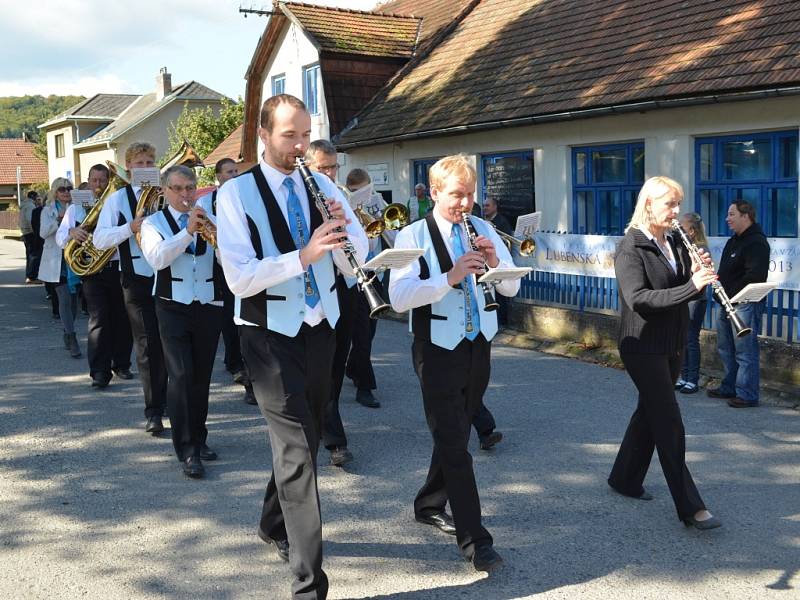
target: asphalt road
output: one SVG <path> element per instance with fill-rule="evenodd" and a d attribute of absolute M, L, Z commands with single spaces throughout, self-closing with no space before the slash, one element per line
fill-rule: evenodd
<path fill-rule="evenodd" d="M 453 539 L 413 521 L 412 498 L 425 476 L 431 445 L 410 360 L 410 339 L 402 323 L 380 322 L 373 355 L 382 407 L 374 411 L 355 404 L 349 381 L 343 390 L 342 411 L 355 461 L 344 470 L 326 465 L 328 452 L 321 450 L 319 483 L 323 509 L 325 566 L 331 582 L 330 598 L 434 599 L 591 598 L 753 598 L 800 599 L 800 412 L 774 407 L 738 411 L 700 395 L 680 399 L 686 426 L 689 465 L 708 507 L 724 522 L 724 528 L 706 533 L 685 528 L 678 520 L 656 459 L 645 484 L 656 500 L 646 503 L 614 495 L 604 483 L 635 401 L 634 388 L 623 371 L 519 349 L 495 346 L 492 383 L 485 399 L 506 438 L 493 452 L 481 452 L 473 438 L 475 465 L 486 523 L 506 564 L 490 577 L 475 572 L 461 559 Z M 271 462 L 265 423 L 254 407 L 246 405 L 218 359 L 213 377 L 208 442 L 221 455 L 201 481 L 184 478 L 167 437 L 156 438 L 143 433 L 143 406 L 139 383 L 116 380 L 104 391 L 91 389 L 85 359 L 71 359 L 63 348 L 59 324 L 51 319 L 41 286 L 23 286 L 22 243 L 0 239 L 0 378 L 0 599 L 77 598 L 286 598 L 289 594 L 289 569 L 254 534 Z M 80 319 L 80 340 L 85 352 L 85 320 Z"/>

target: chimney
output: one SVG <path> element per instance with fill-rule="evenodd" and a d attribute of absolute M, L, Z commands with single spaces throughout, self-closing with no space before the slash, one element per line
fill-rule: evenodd
<path fill-rule="evenodd" d="M 167 72 L 167 67 L 161 67 L 159 74 L 156 78 L 156 95 L 157 101 L 161 101 L 172 92 L 171 79 L 171 74 Z"/>

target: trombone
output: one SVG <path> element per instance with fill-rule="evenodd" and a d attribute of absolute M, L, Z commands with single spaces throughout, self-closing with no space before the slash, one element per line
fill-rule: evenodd
<path fill-rule="evenodd" d="M 532 255 L 535 251 L 536 244 L 533 238 L 529 236 L 522 239 L 517 238 L 500 230 L 492 223 L 489 221 L 485 221 L 488 223 L 494 228 L 496 233 L 500 236 L 510 250 L 515 244 L 519 246 L 519 252 L 521 256 L 527 257 Z"/>
<path fill-rule="evenodd" d="M 405 205 L 398 203 L 392 203 L 385 207 L 379 218 L 374 218 L 370 215 L 359 205 L 354 211 L 364 229 L 366 234 L 369 239 L 374 239 L 391 230 L 395 231 L 400 229 L 409 223 L 409 211 Z"/>

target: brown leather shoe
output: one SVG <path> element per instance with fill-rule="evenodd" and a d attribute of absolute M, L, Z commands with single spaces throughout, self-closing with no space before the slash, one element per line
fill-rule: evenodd
<path fill-rule="evenodd" d="M 729 399 L 735 397 L 735 394 L 726 393 L 720 390 L 720 388 L 707 388 L 706 392 L 708 397 L 715 398 Z"/>
<path fill-rule="evenodd" d="M 731 407 L 736 408 L 744 408 L 757 407 L 759 402 L 752 403 L 744 400 L 738 397 L 734 397 L 727 400 L 727 404 Z"/>

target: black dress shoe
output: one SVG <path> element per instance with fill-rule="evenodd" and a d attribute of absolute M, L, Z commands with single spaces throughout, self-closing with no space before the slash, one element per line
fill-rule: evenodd
<path fill-rule="evenodd" d="M 704 520 L 697 520 L 693 517 L 683 519 L 685 526 L 689 527 L 693 526 L 699 530 L 708 530 L 718 528 L 722 526 L 722 524 L 720 520 L 713 516 L 708 519 Z"/>
<path fill-rule="evenodd" d="M 492 544 L 482 544 L 475 547 L 472 555 L 470 559 L 476 571 L 490 572 L 503 564 L 503 559 L 493 548 Z"/>
<path fill-rule="evenodd" d="M 287 562 L 289 561 L 289 544 L 288 540 L 277 540 L 269 537 L 259 528 L 257 532 L 258 537 L 263 541 L 268 544 L 274 545 L 278 555 L 283 560 Z"/>
<path fill-rule="evenodd" d="M 355 398 L 358 403 L 366 407 L 372 408 L 376 408 L 380 407 L 380 402 L 376 400 L 376 399 L 370 390 L 364 390 L 358 389 Z"/>
<path fill-rule="evenodd" d="M 456 535 L 456 529 L 452 517 L 443 511 L 434 515 L 422 516 L 416 516 L 415 518 L 417 522 L 431 525 L 438 528 L 441 531 L 450 535 Z"/>
<path fill-rule="evenodd" d="M 218 456 L 216 452 L 211 449 L 205 444 L 203 444 L 200 449 L 199 454 L 200 459 L 207 461 L 212 461 L 216 460 Z"/>
<path fill-rule="evenodd" d="M 164 431 L 164 427 L 160 416 L 153 416 L 148 418 L 145 427 L 145 431 L 148 433 L 156 434 Z"/>
<path fill-rule="evenodd" d="M 200 458 L 196 456 L 191 456 L 184 461 L 183 462 L 182 467 L 185 475 L 191 478 L 202 478 L 205 472 L 205 469 Z"/>
<path fill-rule="evenodd" d="M 331 464 L 335 466 L 342 466 L 352 461 L 353 460 L 353 456 L 346 446 L 342 446 L 340 447 L 335 447 L 330 450 L 330 454 Z"/>
<path fill-rule="evenodd" d="M 92 387 L 103 388 L 108 386 L 111 378 L 111 374 L 98 372 L 91 376 L 92 380 Z"/>
<path fill-rule="evenodd" d="M 257 405 L 257 400 L 253 391 L 252 385 L 247 384 L 245 387 L 244 403 L 251 405 Z"/>
<path fill-rule="evenodd" d="M 641 494 L 637 495 L 628 494 L 623 492 L 619 490 L 609 483 L 609 487 L 616 492 L 621 495 L 628 497 L 645 501 L 649 501 L 653 500 L 653 496 L 643 488 Z"/>
<path fill-rule="evenodd" d="M 480 448 L 483 450 L 489 450 L 492 448 L 504 438 L 502 432 L 497 431 L 493 431 L 487 435 L 480 438 Z"/>
<path fill-rule="evenodd" d="M 133 379 L 133 375 L 129 368 L 115 368 L 111 371 L 119 378 L 125 380 L 129 380 Z"/>
<path fill-rule="evenodd" d="M 735 394 L 723 392 L 720 388 L 708 388 L 706 392 L 708 397 L 715 398 L 719 398 L 726 399 L 735 397 Z"/>

